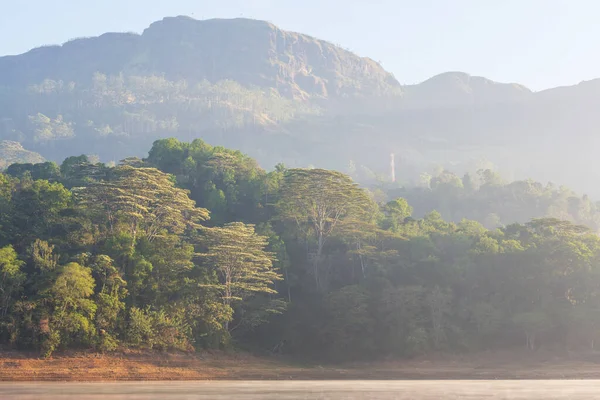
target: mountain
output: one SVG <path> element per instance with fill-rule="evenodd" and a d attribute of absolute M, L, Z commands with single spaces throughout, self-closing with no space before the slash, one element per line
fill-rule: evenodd
<path fill-rule="evenodd" d="M 506 104 L 530 100 L 533 94 L 530 90 L 520 84 L 506 84 L 495 82 L 483 77 L 472 76 L 463 72 L 446 72 L 433 77 L 418 85 L 409 85 L 404 88 L 405 92 L 404 107 L 409 108 L 465 107 L 486 104 Z"/>
<path fill-rule="evenodd" d="M 573 86 L 534 92 L 517 83 L 501 83 L 462 72 L 445 72 L 417 85 L 402 85 L 378 64 L 325 41 L 297 33 L 283 31 L 270 23 L 245 19 L 199 21 L 185 17 L 174 17 L 153 23 L 142 34 L 109 33 L 93 38 L 76 39 L 59 46 L 45 46 L 17 56 L 0 57 L 0 140 L 15 141 L 50 160 L 59 161 L 73 154 L 96 154 L 104 161 L 115 161 L 133 154 L 143 157 L 154 140 L 170 136 L 186 141 L 200 138 L 211 144 L 240 149 L 258 160 L 267 169 L 280 162 L 290 166 L 315 166 L 337 169 L 351 174 L 359 181 L 388 180 L 390 153 L 396 154 L 396 175 L 400 184 L 417 184 L 423 172 L 444 168 L 460 173 L 493 167 L 509 179 L 531 178 L 566 185 L 600 198 L 600 190 L 594 183 L 600 179 L 600 163 L 595 150 L 600 143 L 595 127 L 600 126 L 600 115 L 596 111 L 600 98 L 600 79 Z"/>
<path fill-rule="evenodd" d="M 330 43 L 301 34 L 284 31 L 267 22 L 245 19 L 199 21 L 186 17 L 171 17 L 154 23 L 140 35 L 128 33 L 108 33 L 98 37 L 76 39 L 59 46 L 47 46 L 35 49 L 23 55 L 0 58 L 0 85 L 27 85 L 49 79 L 58 81 L 83 83 L 89 81 L 96 72 L 108 75 L 164 76 L 167 80 L 192 82 L 232 80 L 244 85 L 254 85 L 265 88 L 275 88 L 283 95 L 293 97 L 329 97 L 350 96 L 358 93 L 376 95 L 401 89 L 399 83 L 377 63 L 367 58 L 359 57 Z"/>

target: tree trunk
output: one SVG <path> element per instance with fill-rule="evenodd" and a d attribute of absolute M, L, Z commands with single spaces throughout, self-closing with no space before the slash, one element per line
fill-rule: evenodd
<path fill-rule="evenodd" d="M 318 243 L 316 256 L 314 260 L 314 264 L 313 269 L 314 267 L 315 280 L 317 291 L 321 290 L 320 285 L 320 270 L 319 265 L 324 245 L 324 239 L 322 231 L 321 230 L 318 234 Z"/>

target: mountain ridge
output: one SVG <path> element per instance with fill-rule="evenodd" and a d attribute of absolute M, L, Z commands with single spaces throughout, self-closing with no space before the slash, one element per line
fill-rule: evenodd
<path fill-rule="evenodd" d="M 153 23 L 140 34 L 124 33 L 108 33 L 96 37 L 74 39 L 63 44 L 36 48 L 17 56 L 0 57 L 0 84 L 9 85 L 40 82 L 44 79 L 71 81 L 85 81 L 96 71 L 109 75 L 124 72 L 128 74 L 163 74 L 169 79 L 206 80 L 214 82 L 228 78 L 244 84 L 276 88 L 286 96 L 303 98 L 307 96 L 328 97 L 351 96 L 357 94 L 378 95 L 386 91 L 400 90 L 400 85 L 392 75 L 371 59 L 360 57 L 331 43 L 306 35 L 282 30 L 267 22 L 247 19 L 223 19 L 197 20 L 187 17 L 168 17 Z"/>
<path fill-rule="evenodd" d="M 523 84 L 516 82 L 508 82 L 498 81 L 485 77 L 458 70 L 441 72 L 420 82 L 409 84 L 400 84 L 391 72 L 387 71 L 377 62 L 367 56 L 359 55 L 327 40 L 320 39 L 315 36 L 294 31 L 281 29 L 276 25 L 268 21 L 241 17 L 237 18 L 214 18 L 202 20 L 184 15 L 169 16 L 152 23 L 140 33 L 134 32 L 106 32 L 97 36 L 78 37 L 68 40 L 61 44 L 47 44 L 38 46 L 20 54 L 0 55 L 0 68 L 3 62 L 12 61 L 18 58 L 36 56 L 40 54 L 46 55 L 50 52 L 60 49 L 71 49 L 80 45 L 92 42 L 102 42 L 109 39 L 132 40 L 137 40 L 161 30 L 165 25 L 181 27 L 184 23 L 192 27 L 198 24 L 202 24 L 207 26 L 224 24 L 229 25 L 243 24 L 247 27 L 257 27 L 266 28 L 277 32 L 281 32 L 291 35 L 296 35 L 335 47 L 379 67 L 389 75 L 390 82 L 404 88 L 409 88 L 424 85 L 450 77 L 454 78 L 459 77 L 465 80 L 483 81 L 487 84 L 512 86 L 520 90 L 533 94 L 566 88 L 576 87 L 589 82 L 600 80 L 600 78 L 585 80 L 572 85 L 564 85 L 533 91 Z M 2 82 L 2 76 L 0 76 L 0 82 Z"/>
<path fill-rule="evenodd" d="M 600 79 L 569 86 L 534 92 L 520 84 L 499 82 L 457 71 L 444 72 L 416 85 L 400 85 L 393 75 L 374 61 L 308 35 L 285 31 L 268 22 L 248 19 L 218 19 L 201 21 L 186 17 L 167 17 L 148 26 L 142 33 L 108 33 L 92 38 L 74 39 L 60 46 L 40 47 L 18 56 L 0 57 L 0 140 L 13 140 L 55 162 L 75 153 L 89 154 L 91 145 L 102 160 L 114 161 L 140 152 L 158 138 L 175 137 L 185 141 L 201 138 L 211 144 L 241 149 L 267 167 L 283 162 L 291 166 L 315 165 L 345 171 L 352 165 L 370 179 L 389 174 L 389 153 L 397 153 L 398 178 L 405 182 L 418 181 L 421 172 L 440 167 L 462 172 L 473 169 L 483 158 L 485 165 L 494 165 L 507 176 L 565 183 L 580 191 L 594 193 L 590 182 L 600 179 L 600 164 L 593 150 L 599 144 L 594 127 L 600 125 L 600 117 L 595 110 L 600 98 Z M 565 156 L 565 150 L 577 152 L 577 157 Z"/>

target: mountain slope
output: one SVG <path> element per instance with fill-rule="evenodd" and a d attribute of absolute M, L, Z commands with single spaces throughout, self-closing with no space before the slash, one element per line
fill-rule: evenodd
<path fill-rule="evenodd" d="M 0 140 L 0 170 L 14 163 L 40 163 L 45 161 L 43 157 L 37 153 L 26 150 L 20 143 L 12 141 Z"/>
<path fill-rule="evenodd" d="M 569 185 L 578 191 L 600 196 L 594 182 L 600 180 L 600 163 L 595 150 L 600 143 L 596 127 L 600 125 L 600 80 L 535 93 L 518 84 L 505 84 L 459 72 L 446 72 L 417 85 L 400 86 L 393 76 L 371 60 L 360 57 L 324 41 L 305 35 L 284 31 L 266 22 L 243 19 L 198 21 L 182 16 L 155 22 L 141 34 L 109 33 L 99 37 L 73 40 L 61 46 L 42 47 L 19 56 L 0 57 L 0 140 L 15 141 L 51 160 L 58 161 L 73 154 L 97 154 L 103 161 L 115 161 L 134 154 L 142 157 L 155 139 L 172 136 L 187 141 L 200 137 L 211 144 L 237 148 L 256 158 L 266 169 L 281 161 L 290 166 L 312 165 L 352 172 L 360 180 L 388 179 L 390 153 L 396 153 L 397 177 L 402 184 L 418 182 L 422 173 L 443 167 L 459 173 L 495 166 L 510 179 L 530 178 Z"/>
<path fill-rule="evenodd" d="M 266 22 L 246 19 L 198 21 L 187 17 L 171 17 L 154 23 L 140 35 L 125 33 L 108 33 L 98 37 L 72 40 L 61 46 L 49 46 L 35 49 L 23 55 L 0 58 L 0 85 L 14 86 L 38 83 L 46 79 L 81 82 L 89 81 L 96 71 L 107 75 L 162 75 L 171 81 L 186 80 L 191 82 L 233 80 L 243 85 L 253 85 L 276 89 L 285 96 L 302 96 L 333 97 L 355 95 L 378 95 L 386 92 L 399 90 L 400 86 L 393 76 L 372 60 L 359 57 L 330 43 L 304 35 L 281 30 Z"/>

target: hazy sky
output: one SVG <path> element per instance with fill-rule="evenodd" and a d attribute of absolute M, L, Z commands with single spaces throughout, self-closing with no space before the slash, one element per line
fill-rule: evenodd
<path fill-rule="evenodd" d="M 188 15 L 198 19 L 245 17 L 268 20 L 284 29 L 305 33 L 339 44 L 363 56 L 368 56 L 379 62 L 402 83 L 417 83 L 444 71 L 462 71 L 504 82 L 519 82 L 535 90 L 569 84 L 600 77 L 600 56 L 598 52 L 600 1 L 592 0 L 217 0 L 0 0 L 0 55 L 21 53 L 39 45 L 60 43 L 75 37 L 98 35 L 108 31 L 129 31 L 140 32 L 152 22 L 167 16 Z"/>

